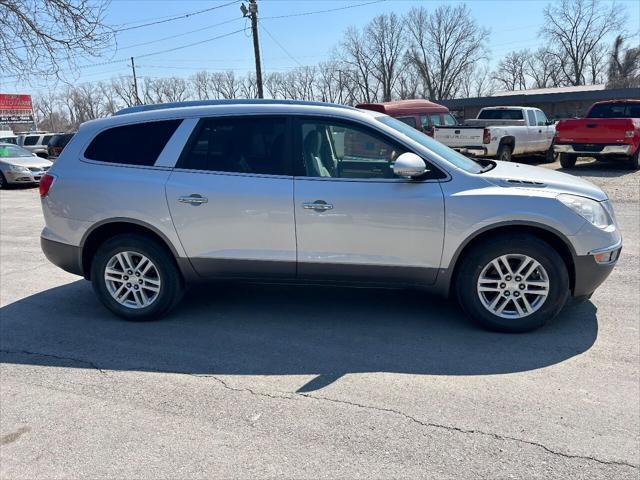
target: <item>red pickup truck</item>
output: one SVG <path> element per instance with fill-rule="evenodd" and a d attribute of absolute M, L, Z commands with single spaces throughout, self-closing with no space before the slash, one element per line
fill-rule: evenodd
<path fill-rule="evenodd" d="M 584 156 L 598 159 L 623 157 L 629 168 L 635 170 L 639 169 L 640 133 L 640 100 L 615 100 L 594 103 L 587 112 L 585 118 L 561 120 L 556 126 L 556 134 L 554 144 L 554 151 L 560 154 L 560 162 L 563 168 L 570 168 L 574 166 L 578 157 Z"/>

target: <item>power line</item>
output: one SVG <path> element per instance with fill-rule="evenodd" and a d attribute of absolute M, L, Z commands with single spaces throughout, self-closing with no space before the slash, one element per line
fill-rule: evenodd
<path fill-rule="evenodd" d="M 166 18 L 165 19 L 134 26 L 126 27 L 113 30 L 114 33 L 120 33 L 118 32 L 128 31 L 141 28 L 165 23 L 173 21 L 187 18 L 204 13 L 228 6 L 233 4 L 238 3 L 239 0 L 233 0 L 233 1 L 220 5 L 197 11 L 191 12 L 177 16 Z"/>
<path fill-rule="evenodd" d="M 303 66 L 275 37 L 266 29 L 262 23 L 258 24 L 262 30 L 266 33 L 287 56 L 301 67 Z"/>
<path fill-rule="evenodd" d="M 262 17 L 263 20 L 268 19 L 277 19 L 295 17 L 326 13 L 360 7 L 383 2 L 387 0 L 375 0 L 373 1 L 340 7 L 322 10 L 305 12 L 283 15 L 264 17 Z"/>
<path fill-rule="evenodd" d="M 241 20 L 240 18 L 235 18 L 228 20 L 189 31 L 178 34 L 160 38 L 154 40 L 122 47 L 118 47 L 117 50 L 123 50 L 131 48 L 149 45 L 155 43 L 184 36 L 206 30 L 223 25 Z"/>

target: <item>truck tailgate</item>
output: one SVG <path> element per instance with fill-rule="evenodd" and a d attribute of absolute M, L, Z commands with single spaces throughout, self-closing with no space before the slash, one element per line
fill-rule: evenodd
<path fill-rule="evenodd" d="M 473 127 L 469 126 L 435 126 L 433 138 L 443 144 L 450 147 L 460 147 L 482 146 L 483 140 L 484 128 Z"/>
<path fill-rule="evenodd" d="M 581 119 L 573 119 L 563 120 L 558 123 L 556 127 L 556 143 L 572 143 L 579 144 L 583 143 L 592 144 L 607 144 L 624 143 L 625 139 L 625 131 L 634 130 L 634 124 L 632 119 L 624 118 L 585 118 Z"/>

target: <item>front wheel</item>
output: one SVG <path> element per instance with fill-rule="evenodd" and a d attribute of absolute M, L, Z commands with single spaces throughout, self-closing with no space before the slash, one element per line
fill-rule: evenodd
<path fill-rule="evenodd" d="M 465 256 L 456 280 L 456 285 L 459 301 L 464 311 L 477 322 L 488 329 L 505 332 L 525 332 L 538 328 L 557 315 L 564 305 L 569 295 L 569 279 L 567 269 L 561 257 L 550 245 L 534 236 L 526 235 L 515 235 L 506 240 L 494 238 L 478 245 Z"/>
<path fill-rule="evenodd" d="M 161 316 L 170 310 L 181 298 L 183 286 L 181 277 L 176 264 L 169 252 L 153 240 L 139 235 L 122 234 L 108 240 L 98 248 L 91 265 L 91 280 L 97 296 L 107 308 L 117 315 L 128 320 L 148 320 Z"/>

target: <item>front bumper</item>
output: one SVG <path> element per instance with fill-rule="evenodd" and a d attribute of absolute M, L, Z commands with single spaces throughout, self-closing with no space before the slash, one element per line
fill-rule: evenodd
<path fill-rule="evenodd" d="M 13 184 L 28 184 L 39 183 L 42 177 L 46 173 L 47 169 L 37 169 L 28 169 L 28 172 L 18 172 L 11 170 L 2 171 L 8 183 Z"/>
<path fill-rule="evenodd" d="M 578 297 L 589 296 L 605 281 L 614 268 L 620 256 L 621 250 L 621 242 L 617 245 L 602 249 L 595 250 L 586 255 L 577 256 L 574 258 L 575 274 L 575 282 L 573 296 Z M 595 261 L 597 257 L 600 261 Z"/>
<path fill-rule="evenodd" d="M 41 248 L 46 257 L 50 262 L 68 272 L 77 275 L 84 276 L 81 263 L 81 251 L 80 247 L 66 244 L 54 241 L 41 236 Z"/>
<path fill-rule="evenodd" d="M 587 144 L 589 145 L 567 144 L 554 144 L 554 153 L 565 153 L 588 156 L 591 155 L 623 155 L 628 156 L 632 154 L 633 146 L 628 144 L 612 145 L 595 145 Z"/>

